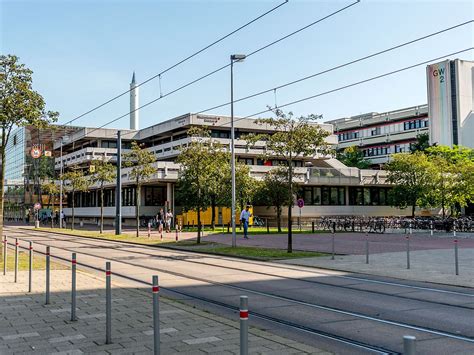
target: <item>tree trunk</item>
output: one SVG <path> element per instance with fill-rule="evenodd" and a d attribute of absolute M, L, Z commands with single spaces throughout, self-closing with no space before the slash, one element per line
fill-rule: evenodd
<path fill-rule="evenodd" d="M 200 208 L 198 208 L 197 213 L 198 232 L 197 237 L 197 244 L 200 244 L 201 240 L 201 212 Z"/>
<path fill-rule="evenodd" d="M 50 197 L 50 203 L 51 201 L 51 195 L 52 197 L 53 203 L 53 207 L 51 209 L 51 228 L 54 228 L 54 199 L 55 195 L 53 194 L 51 194 Z"/>
<path fill-rule="evenodd" d="M 412 210 L 411 217 L 414 218 L 415 216 L 416 203 L 415 201 L 412 205 Z"/>
<path fill-rule="evenodd" d="M 216 215 L 215 211 L 216 207 L 216 199 L 214 195 L 211 199 L 211 226 L 212 230 L 215 230 L 215 219 Z"/>
<path fill-rule="evenodd" d="M 136 198 L 135 205 L 136 223 L 136 236 L 138 239 L 139 235 L 139 229 L 140 225 L 139 214 L 139 205 L 140 199 L 139 201 L 140 193 L 140 187 L 137 182 L 136 191 Z"/>
<path fill-rule="evenodd" d="M 72 220 L 71 229 L 74 230 L 74 226 L 75 216 L 74 212 L 75 204 L 75 193 L 73 189 L 72 191 Z"/>
<path fill-rule="evenodd" d="M 288 253 L 292 253 L 292 218 L 293 196 L 293 187 L 292 182 L 293 172 L 292 165 L 292 161 L 290 158 L 289 163 L 289 172 L 288 176 L 289 180 L 289 191 L 288 212 L 288 247 L 287 249 Z"/>
<path fill-rule="evenodd" d="M 103 184 L 102 182 L 100 191 L 101 195 L 100 194 L 101 198 L 100 215 L 100 234 L 104 233 L 103 232 L 103 209 L 104 205 L 103 196 Z"/>
<path fill-rule="evenodd" d="M 277 216 L 277 227 L 279 234 L 281 231 L 281 218 L 282 210 L 281 206 L 279 206 L 276 208 Z"/>

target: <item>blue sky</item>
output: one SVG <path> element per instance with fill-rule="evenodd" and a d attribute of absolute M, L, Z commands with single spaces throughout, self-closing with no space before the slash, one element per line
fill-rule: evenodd
<path fill-rule="evenodd" d="M 139 83 L 278 4 L 284 0 L 232 1 L 73 0 L 0 0 L 1 54 L 17 54 L 23 62 L 34 71 L 34 88 L 45 97 L 48 109 L 60 111 L 60 122 L 65 122 L 127 89 L 134 69 Z M 420 1 L 362 0 L 359 4 L 240 63 L 235 65 L 235 98 L 279 85 L 389 47 L 474 18 L 473 1 Z M 161 83 L 164 94 L 227 63 L 231 53 L 248 53 L 352 2 L 348 1 L 305 1 L 291 0 L 281 8 L 163 76 Z M 320 114 L 327 120 L 374 111 L 380 112 L 426 103 L 425 65 L 406 72 L 288 107 L 297 115 Z M 469 47 L 474 45 L 474 28 L 471 24 L 430 39 L 278 91 L 276 97 L 278 105 Z M 195 112 L 229 101 L 230 74 L 228 69 L 140 110 L 140 126 L 145 127 L 188 112 Z M 98 126 L 128 112 L 130 99 L 126 96 L 76 121 L 77 125 Z M 275 96 L 271 93 L 235 105 L 235 115 L 240 116 L 256 113 L 275 103 Z M 140 87 L 140 103 L 144 104 L 160 95 L 158 79 Z M 110 126 L 128 128 L 128 117 Z M 228 115 L 231 108 L 225 107 L 209 113 Z M 461 59 L 473 60 L 473 51 L 458 55 Z"/>

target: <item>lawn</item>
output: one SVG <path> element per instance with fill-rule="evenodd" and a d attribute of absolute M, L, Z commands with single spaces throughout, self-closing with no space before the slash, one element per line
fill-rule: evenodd
<path fill-rule="evenodd" d="M 181 242 L 177 244 L 169 244 L 168 247 L 175 249 L 190 251 L 194 251 L 211 254 L 248 258 L 262 260 L 266 261 L 273 260 L 314 257 L 327 256 L 328 254 L 316 252 L 296 251 L 289 253 L 285 250 L 277 249 L 254 247 L 236 247 L 234 248 L 230 246 L 212 242 L 202 243 L 198 245 L 194 242 Z"/>
<path fill-rule="evenodd" d="M 267 232 L 267 227 L 249 227 L 248 232 L 249 234 L 254 235 L 277 234 L 288 234 L 288 229 L 283 227 L 279 233 L 276 227 L 270 227 Z M 203 229 L 206 234 L 226 234 L 231 233 L 231 229 L 227 233 L 227 227 L 223 228 L 220 226 L 216 226 L 215 230 L 213 230 L 209 227 L 204 227 Z M 294 226 L 292 230 L 293 234 L 305 234 L 312 233 L 311 227 L 303 227 L 301 231 L 298 226 Z M 188 232 L 197 232 L 197 227 L 191 227 L 189 228 L 184 228 L 183 231 Z M 236 227 L 236 234 L 240 234 L 243 235 L 243 229 L 240 229 L 238 224 Z M 315 233 L 326 233 L 329 231 L 319 230 L 315 230 L 314 234 Z"/>
<path fill-rule="evenodd" d="M 29 251 L 19 251 L 18 268 L 19 271 L 29 271 Z M 44 255 L 33 253 L 33 270 L 45 270 L 46 264 Z M 13 249 L 9 249 L 7 255 L 7 271 L 14 271 L 15 261 L 15 255 Z M 63 269 L 67 269 L 67 266 L 51 261 L 50 269 L 58 270 Z M 1 254 L 0 267 L 3 273 L 3 267 L 4 261 L 3 254 Z"/>

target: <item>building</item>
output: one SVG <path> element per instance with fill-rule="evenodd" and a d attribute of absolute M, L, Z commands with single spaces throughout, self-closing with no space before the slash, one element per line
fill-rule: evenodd
<path fill-rule="evenodd" d="M 429 134 L 430 144 L 449 145 L 461 145 L 474 148 L 474 115 L 473 110 L 474 94 L 474 83 L 473 78 L 474 62 L 456 59 L 428 65 L 426 71 L 428 104 L 401 109 L 383 113 L 371 113 L 328 121 L 326 123 L 334 124 L 334 132 L 338 138 L 337 150 L 341 151 L 350 146 L 358 146 L 368 161 L 374 166 L 379 166 L 387 162 L 391 154 L 409 151 L 410 145 L 417 141 L 417 137 L 422 134 Z"/>
<path fill-rule="evenodd" d="M 326 215 L 400 215 L 406 212 L 388 206 L 387 194 L 389 189 L 384 171 L 349 168 L 330 156 L 322 156 L 316 152 L 313 156 L 301 157 L 295 161 L 295 178 L 301 186 L 298 196 L 304 199 L 305 206 L 302 210 L 302 218 Z M 188 113 L 140 130 L 138 126 L 138 116 L 134 114 L 134 108 L 139 107 L 137 90 L 132 79 L 130 99 L 131 103 L 130 130 L 121 130 L 122 152 L 126 153 L 132 141 L 137 141 L 156 156 L 158 172 L 142 186 L 140 206 L 141 215 L 149 217 L 156 215 L 160 208 L 169 208 L 176 212 L 180 211 L 179 201 L 175 199 L 174 187 L 179 175 L 180 167 L 175 161 L 181 147 L 186 146 L 193 138 L 186 133 L 191 127 L 206 126 L 211 132 L 212 137 L 221 144 L 224 149 L 230 149 L 230 117 L 225 116 L 196 114 Z M 81 128 L 70 135 L 68 140 L 62 143 L 62 158 L 57 154 L 62 142 L 56 142 L 53 147 L 56 153 L 55 169 L 59 170 L 62 162 L 64 169 L 81 169 L 88 170 L 93 160 L 101 158 L 116 163 L 117 155 L 117 129 L 98 128 Z M 235 130 L 235 151 L 237 160 L 249 166 L 251 176 L 257 179 L 262 179 L 268 171 L 282 163 L 276 157 L 265 161 L 260 158 L 266 147 L 265 142 L 260 142 L 250 149 L 242 138 L 244 134 L 261 132 L 269 133 L 274 132 L 273 128 L 257 124 L 254 119 L 236 117 L 234 122 Z M 75 194 L 75 216 L 85 223 L 97 223 L 100 212 L 99 196 L 96 185 L 86 192 Z M 121 168 L 122 190 L 122 213 L 123 223 L 133 225 L 135 221 L 135 185 L 129 176 L 130 168 Z M 112 224 L 115 217 L 115 183 L 106 185 L 104 200 L 104 214 L 106 223 Z M 338 142 L 331 124 L 318 124 L 331 134 L 326 140 L 328 144 L 334 145 Z M 254 210 L 255 214 L 262 216 L 273 216 L 272 209 L 256 206 Z M 71 216 L 71 208 L 65 208 L 65 216 Z M 294 216 L 299 214 L 298 207 L 295 207 Z"/>

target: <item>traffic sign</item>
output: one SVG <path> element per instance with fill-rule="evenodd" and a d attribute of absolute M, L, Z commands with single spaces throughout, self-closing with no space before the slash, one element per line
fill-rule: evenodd
<path fill-rule="evenodd" d="M 34 209 L 37 210 L 41 209 L 41 204 L 39 203 L 35 203 L 34 205 Z"/>
<path fill-rule="evenodd" d="M 297 204 L 299 208 L 303 208 L 304 206 L 304 200 L 301 198 L 297 200 Z"/>
<path fill-rule="evenodd" d="M 30 154 L 33 159 L 36 159 L 41 157 L 42 153 L 42 151 L 40 147 L 38 146 L 33 146 L 31 149 Z"/>

